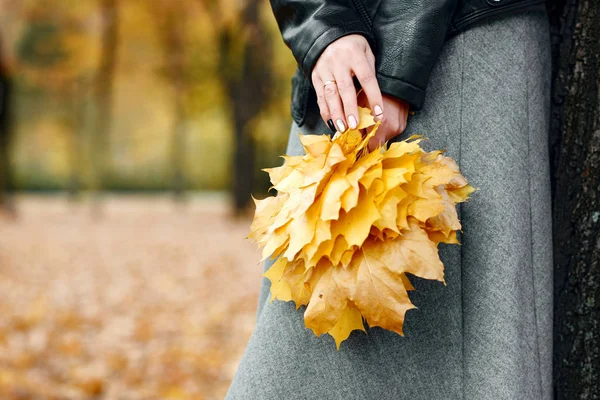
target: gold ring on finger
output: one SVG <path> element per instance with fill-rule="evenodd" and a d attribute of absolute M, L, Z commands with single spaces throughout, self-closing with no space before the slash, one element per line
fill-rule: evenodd
<path fill-rule="evenodd" d="M 324 81 L 323 87 L 325 87 L 329 84 L 336 84 L 336 81 L 334 80 L 329 80 L 325 82 Z"/>

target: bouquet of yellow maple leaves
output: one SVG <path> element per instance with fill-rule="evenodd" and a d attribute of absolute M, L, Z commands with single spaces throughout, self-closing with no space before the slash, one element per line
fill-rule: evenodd
<path fill-rule="evenodd" d="M 440 151 L 426 152 L 419 146 L 422 136 L 416 135 L 369 152 L 367 145 L 379 126 L 366 108 L 360 108 L 360 126 L 331 138 L 327 135 L 299 135 L 306 154 L 302 156 L 283 156 L 285 163 L 280 167 L 265 169 L 278 195 L 255 201 L 256 209 L 249 237 L 263 247 L 262 262 L 270 255 L 277 260 L 264 275 L 271 281 L 271 300 L 294 301 L 297 309 L 303 305 L 307 307 L 304 313 L 305 325 L 318 336 L 328 332 L 335 340 L 337 348 L 356 329 L 365 331 L 363 319 L 371 326 L 378 326 L 404 335 L 402 329 L 406 312 L 414 307 L 407 292 L 414 289 L 405 273 L 444 282 L 444 266 L 438 255 L 438 243 L 460 244 L 455 234 L 461 227 L 455 205 L 464 202 L 475 189 L 462 176 L 456 163 Z M 360 132 L 370 126 L 372 131 L 365 135 Z"/>

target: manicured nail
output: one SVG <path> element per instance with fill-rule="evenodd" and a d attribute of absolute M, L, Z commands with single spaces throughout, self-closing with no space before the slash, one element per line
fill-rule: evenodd
<path fill-rule="evenodd" d="M 350 128 L 352 129 L 356 129 L 357 125 L 357 123 L 356 118 L 352 115 L 351 114 L 348 118 L 348 123 Z"/>
<path fill-rule="evenodd" d="M 344 132 L 346 131 L 346 127 L 342 119 L 337 119 L 336 122 L 337 127 L 339 132 Z"/>
<path fill-rule="evenodd" d="M 336 132 L 336 129 L 334 124 L 332 120 L 333 119 L 329 119 L 328 121 L 327 119 L 327 124 L 330 129 L 332 132 Z"/>
<path fill-rule="evenodd" d="M 383 111 L 379 105 L 376 105 L 374 108 L 375 115 L 379 115 L 383 114 Z"/>

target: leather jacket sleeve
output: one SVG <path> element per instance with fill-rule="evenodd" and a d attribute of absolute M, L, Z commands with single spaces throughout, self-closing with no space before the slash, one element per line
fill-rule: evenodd
<path fill-rule="evenodd" d="M 425 92 L 431 71 L 438 57 L 444 42 L 452 16 L 459 0 L 282 0 L 271 0 L 271 5 L 285 43 L 291 50 L 307 80 L 311 82 L 312 69 L 320 55 L 329 44 L 342 36 L 354 33 L 361 34 L 367 38 L 375 55 L 376 63 L 376 74 L 382 92 L 404 100 L 410 105 L 411 110 L 420 110 L 424 104 Z"/>
<path fill-rule="evenodd" d="M 375 54 L 377 78 L 382 92 L 404 100 L 415 110 L 421 109 L 425 98 L 425 92 L 431 71 L 438 57 L 444 42 L 450 21 L 459 0 L 381 0 L 373 18 L 372 30 L 377 44 Z"/>
<path fill-rule="evenodd" d="M 290 48 L 299 66 L 310 83 L 313 68 L 321 54 L 329 44 L 343 36 L 351 34 L 360 34 L 365 36 L 374 51 L 375 42 L 371 30 L 366 21 L 353 6 L 353 2 L 349 0 L 270 0 L 271 6 L 286 45 Z"/>

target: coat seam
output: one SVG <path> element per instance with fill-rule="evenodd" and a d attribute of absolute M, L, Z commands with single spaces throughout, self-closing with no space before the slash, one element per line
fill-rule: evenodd
<path fill-rule="evenodd" d="M 461 236 L 462 242 L 460 246 L 460 270 L 461 292 L 461 329 L 462 345 L 461 349 L 462 357 L 461 361 L 462 367 L 462 399 L 465 400 L 465 395 L 466 391 L 465 384 L 465 318 L 464 295 L 464 261 L 463 252 L 465 239 L 461 229 Z M 461 49 L 461 73 L 460 96 L 460 108 L 459 131 L 458 161 L 460 169 L 462 167 L 462 141 L 463 131 L 464 99 L 464 83 L 465 47 L 464 41 L 465 41 L 464 35 L 460 35 L 461 39 L 460 43 Z M 460 217 L 462 222 L 463 216 L 463 203 L 460 203 Z"/>
<path fill-rule="evenodd" d="M 530 261 L 531 281 L 533 293 L 532 297 L 535 331 L 535 348 L 537 356 L 537 375 L 540 392 L 540 396 L 543 392 L 543 386 L 541 370 L 540 339 L 538 325 L 538 319 L 536 293 L 535 271 L 534 264 L 534 237 L 533 210 L 533 203 L 532 172 L 528 174 L 529 215 L 530 229 Z M 527 46 L 523 46 L 523 59 L 525 72 L 526 96 L 526 108 L 528 164 L 532 168 L 531 145 L 531 131 L 530 108 L 530 97 L 529 92 L 530 88 L 529 75 L 529 69 L 525 68 L 527 58 L 526 56 Z"/>

